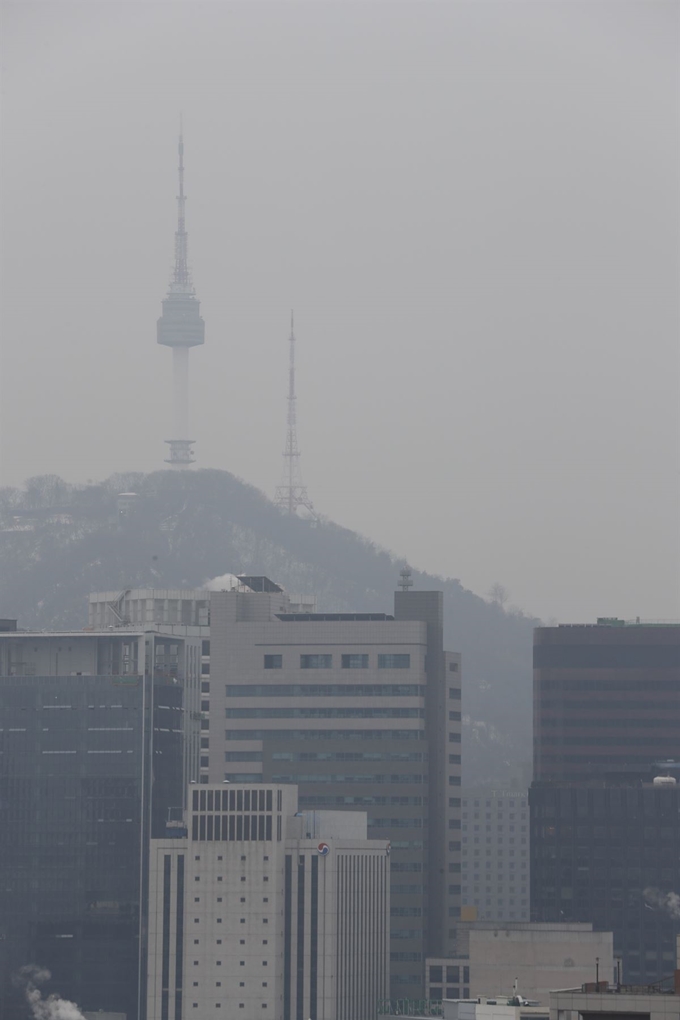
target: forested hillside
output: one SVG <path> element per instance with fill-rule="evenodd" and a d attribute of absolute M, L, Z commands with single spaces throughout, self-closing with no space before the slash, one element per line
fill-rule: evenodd
<path fill-rule="evenodd" d="M 316 594 L 320 611 L 391 611 L 393 592 L 405 561 L 330 521 L 313 522 L 284 516 L 263 494 L 225 471 L 200 470 L 115 476 L 98 485 L 72 486 L 53 475 L 30 479 L 23 490 L 0 489 L 0 617 L 18 617 L 20 627 L 81 628 L 86 622 L 86 600 L 88 592 L 141 586 L 196 587 L 226 572 L 268 575 L 292 592 Z M 464 589 L 457 580 L 440 578 L 413 570 L 414 588 L 444 590 L 446 646 L 463 654 L 465 781 L 504 780 L 510 769 L 531 759 L 531 653 L 533 620 L 511 612 Z M 135 510 L 125 517 L 118 513 L 116 495 L 131 490 L 139 494 Z"/>

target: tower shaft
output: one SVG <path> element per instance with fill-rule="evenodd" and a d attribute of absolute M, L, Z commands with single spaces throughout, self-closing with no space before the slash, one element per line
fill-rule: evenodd
<path fill-rule="evenodd" d="M 162 315 L 157 322 L 157 343 L 173 348 L 172 426 L 173 438 L 165 441 L 171 448 L 166 462 L 178 467 L 190 465 L 195 460 L 192 448 L 194 441 L 189 439 L 188 408 L 188 355 L 190 347 L 204 344 L 204 323 L 200 313 L 200 304 L 195 295 L 188 263 L 188 238 L 185 219 L 186 196 L 184 190 L 184 151 L 183 136 L 180 131 L 178 147 L 178 165 L 177 228 L 175 233 L 174 262 L 173 272 L 168 292 L 162 303 Z"/>
<path fill-rule="evenodd" d="M 295 339 L 293 314 L 291 312 L 291 330 L 289 338 L 289 378 L 286 439 L 284 451 L 284 469 L 282 482 L 276 489 L 274 502 L 291 516 L 297 513 L 298 508 L 303 507 L 314 517 L 315 512 L 302 477 L 300 462 L 300 453 L 297 437 L 297 417 L 295 383 Z"/>

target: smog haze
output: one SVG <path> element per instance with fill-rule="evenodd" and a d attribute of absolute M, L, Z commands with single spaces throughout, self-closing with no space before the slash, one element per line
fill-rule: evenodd
<path fill-rule="evenodd" d="M 162 468 L 171 417 L 171 356 L 156 340 L 156 323 L 170 278 L 176 217 L 178 127 L 183 115 L 190 266 L 205 323 L 206 344 L 190 353 L 190 412 L 198 466 L 225 469 L 272 494 L 281 474 L 285 429 L 289 316 L 295 308 L 299 431 L 304 477 L 317 510 L 432 572 L 455 577 L 482 595 L 498 580 L 510 589 L 510 601 L 546 619 L 592 621 L 599 615 L 671 619 L 680 615 L 678 511 L 678 5 L 674 3 L 506 3 L 14 3 L 4 10 L 2 484 L 19 486 L 31 475 L 53 473 L 75 482 Z"/>

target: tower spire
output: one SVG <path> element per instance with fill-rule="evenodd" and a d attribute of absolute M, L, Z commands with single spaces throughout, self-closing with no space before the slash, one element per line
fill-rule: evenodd
<path fill-rule="evenodd" d="M 182 120 L 180 116 L 180 130 L 178 144 L 178 174 L 179 188 L 177 199 L 178 222 L 175 237 L 175 261 L 173 277 L 171 287 L 172 291 L 184 291 L 192 292 L 191 282 L 188 264 L 188 243 L 185 219 L 185 207 L 186 197 L 184 193 L 184 149 Z"/>
<path fill-rule="evenodd" d="M 313 517 L 317 516 L 303 481 L 300 465 L 300 452 L 297 439 L 297 420 L 295 382 L 295 352 L 294 313 L 291 309 L 291 326 L 289 340 L 289 379 L 286 442 L 284 452 L 284 470 L 281 484 L 276 489 L 274 503 L 291 516 L 295 514 L 299 507 L 304 507 Z"/>
<path fill-rule="evenodd" d="M 173 391 L 171 405 L 173 409 L 173 438 L 166 440 L 170 448 L 170 454 L 166 462 L 179 468 L 193 463 L 194 456 L 192 448 L 194 441 L 188 438 L 188 356 L 190 347 L 204 344 L 204 322 L 200 315 L 200 305 L 195 296 L 188 265 L 188 248 L 185 215 L 183 127 L 181 117 L 178 145 L 178 171 L 179 189 L 177 197 L 177 229 L 175 235 L 175 263 L 168 293 L 162 304 L 162 314 L 157 323 L 157 343 L 173 348 Z"/>

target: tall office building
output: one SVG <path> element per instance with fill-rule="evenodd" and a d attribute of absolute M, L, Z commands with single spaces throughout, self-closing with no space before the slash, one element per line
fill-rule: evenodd
<path fill-rule="evenodd" d="M 534 660 L 534 782 L 530 791 L 532 920 L 540 921 L 593 921 L 598 930 L 613 930 L 615 955 L 622 959 L 623 981 L 634 984 L 654 983 L 674 970 L 674 935 L 678 921 L 670 894 L 680 889 L 680 790 L 676 782 L 680 757 L 680 626 L 629 624 L 604 618 L 594 625 L 539 628 L 535 633 Z"/>
<path fill-rule="evenodd" d="M 464 789 L 462 794 L 461 851 L 462 914 L 481 921 L 516 922 L 529 922 L 530 870 L 528 793 L 524 791 L 480 787 Z"/>
<path fill-rule="evenodd" d="M 150 891 L 147 1020 L 180 1020 L 263 1016 L 275 1020 L 362 1020 L 375 1014 L 377 1001 L 386 997 L 389 975 L 389 842 L 366 839 L 366 815 L 359 812 L 297 812 L 297 789 L 291 785 L 247 784 L 194 787 L 186 818 L 186 830 L 174 838 L 152 841 Z"/>
<path fill-rule="evenodd" d="M 35 964 L 52 972 L 52 989 L 86 1010 L 120 1012 L 130 1020 L 137 1020 L 145 994 L 140 972 L 146 937 L 145 904 L 149 837 L 164 833 L 169 811 L 181 811 L 187 776 L 197 769 L 198 713 L 190 708 L 198 690 L 200 654 L 188 654 L 183 638 L 132 629 L 122 631 L 54 633 L 7 631 L 0 632 L 0 1016 L 22 1016 L 21 996 L 11 978 L 25 964 Z M 185 745 L 195 749 L 187 756 Z"/>
<path fill-rule="evenodd" d="M 256 592 L 223 591 L 211 595 L 209 773 L 211 782 L 297 784 L 301 809 L 367 810 L 369 838 L 389 838 L 392 847 L 391 964 L 393 997 L 421 997 L 425 955 L 446 955 L 454 943 L 460 910 L 460 766 L 461 696 L 459 656 L 443 650 L 442 593 L 396 591 L 394 614 L 332 614 L 291 612 L 284 591 L 267 581 Z"/>

